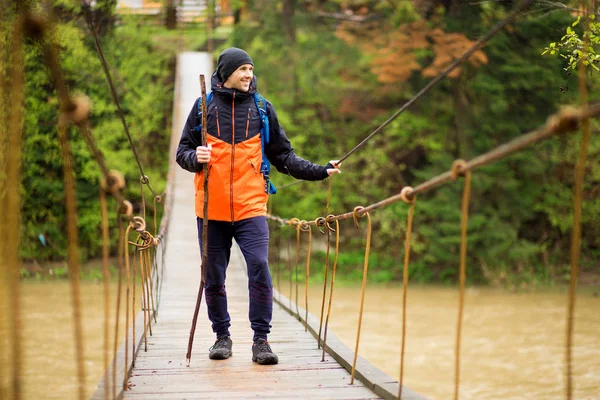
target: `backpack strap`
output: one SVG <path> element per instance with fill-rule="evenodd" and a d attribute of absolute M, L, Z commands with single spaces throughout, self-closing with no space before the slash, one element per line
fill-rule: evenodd
<path fill-rule="evenodd" d="M 259 112 L 262 126 L 261 129 L 261 142 L 262 160 L 260 170 L 265 180 L 265 190 L 267 194 L 276 194 L 276 188 L 270 180 L 269 173 L 270 175 L 270 163 L 265 154 L 265 144 L 268 144 L 270 138 L 269 121 L 267 113 L 266 102 L 264 98 L 259 94 L 255 92 L 254 97 L 255 103 Z"/>
<path fill-rule="evenodd" d="M 200 132 L 202 129 L 202 110 L 201 108 L 202 98 L 200 97 L 197 102 L 197 113 L 196 115 L 199 121 L 200 121 L 196 127 L 195 126 L 195 131 Z M 210 92 L 207 96 L 207 108 L 213 96 L 213 92 Z"/>

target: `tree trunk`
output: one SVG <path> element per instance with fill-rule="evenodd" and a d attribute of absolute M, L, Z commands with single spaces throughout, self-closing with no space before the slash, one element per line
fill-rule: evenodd
<path fill-rule="evenodd" d="M 207 52 L 212 53 L 213 49 L 213 38 L 214 16 L 214 0 L 206 0 L 205 2 L 206 8 L 206 12 L 205 25 L 207 41 Z"/>
<path fill-rule="evenodd" d="M 465 72 L 463 71 L 454 84 L 454 93 L 455 117 L 455 157 L 460 158 L 465 158 L 470 156 L 470 146 L 465 136 L 465 122 L 467 110 L 467 103 L 465 89 Z"/>
<path fill-rule="evenodd" d="M 290 68 L 292 87 L 292 119 L 296 118 L 295 117 L 297 106 L 297 101 L 299 94 L 299 82 L 297 70 L 296 32 L 296 27 L 294 21 L 296 0 L 282 0 L 283 2 L 281 21 L 284 25 L 284 28 L 288 43 L 287 50 L 289 57 L 288 59 L 291 60 L 291 70 Z"/>
<path fill-rule="evenodd" d="M 286 34 L 291 44 L 295 45 L 296 41 L 296 29 L 294 21 L 295 9 L 296 4 L 296 0 L 283 0 L 282 21 L 284 25 L 286 30 Z"/>
<path fill-rule="evenodd" d="M 175 1 L 173 0 L 167 0 L 166 5 L 166 21 L 165 19 L 167 29 L 175 29 L 177 26 L 177 11 L 175 5 Z"/>
<path fill-rule="evenodd" d="M 235 6 L 235 8 L 233 12 L 234 20 L 234 25 L 240 24 L 238 23 L 241 22 L 242 15 L 246 10 L 247 7 L 246 0 L 241 0 L 240 5 Z"/>

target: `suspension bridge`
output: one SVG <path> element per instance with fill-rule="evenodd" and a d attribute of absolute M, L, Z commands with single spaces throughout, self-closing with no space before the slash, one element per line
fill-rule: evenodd
<path fill-rule="evenodd" d="M 327 330 L 328 311 L 318 318 L 296 304 L 294 311 L 290 300 L 276 292 L 271 344 L 281 360 L 277 366 L 260 366 L 251 362 L 251 332 L 247 319 L 247 291 L 243 260 L 238 249 L 234 249 L 228 271 L 229 306 L 232 317 L 233 358 L 223 361 L 209 360 L 205 351 L 215 339 L 207 324 L 200 324 L 193 339 L 196 344 L 190 367 L 184 363 L 190 323 L 200 277 L 200 257 L 197 244 L 192 176 L 174 165 L 173 156 L 189 107 L 198 96 L 198 75 L 210 76 L 213 68 L 210 55 L 203 53 L 181 53 L 178 58 L 168 188 L 165 196 L 155 194 L 155 202 L 164 202 L 165 214 L 159 230 L 152 234 L 147 231 L 144 218 L 133 216 L 132 206 L 120 193 L 125 182 L 105 165 L 90 133 L 84 102 L 70 96 L 57 63 L 57 48 L 50 46 L 44 49 L 59 93 L 62 114 L 59 124 L 59 137 L 65 160 L 65 185 L 70 249 L 77 249 L 76 236 L 73 173 L 65 131 L 68 123 L 78 126 L 92 149 L 104 176 L 103 193 L 113 195 L 119 203 L 119 216 L 129 222 L 120 251 L 119 286 L 125 284 L 126 339 L 113 351 L 105 347 L 105 374 L 92 398 L 172 399 L 191 398 L 271 398 L 360 399 L 383 398 L 421 399 L 425 397 L 402 385 L 402 361 L 399 379 L 387 375 L 358 356 L 362 311 L 362 301 L 355 348 L 349 349 Z M 600 115 L 600 104 L 589 105 L 583 94 L 583 107 L 564 110 L 552 116 L 540 128 L 468 161 L 456 160 L 450 170 L 415 187 L 405 187 L 400 193 L 365 207 L 358 207 L 347 213 L 308 220 L 289 219 L 268 215 L 269 219 L 296 228 L 298 242 L 302 231 L 312 233 L 313 227 L 328 232 L 327 260 L 329 260 L 329 237 L 340 230 L 332 228 L 342 219 L 366 219 L 367 235 L 361 299 L 363 299 L 367 280 L 371 227 L 370 212 L 401 200 L 410 207 L 405 239 L 403 319 L 405 312 L 412 224 L 416 196 L 450 181 L 464 179 L 461 228 L 459 307 L 457 326 L 454 398 L 459 398 L 461 329 L 464 294 L 468 211 L 471 171 L 555 135 L 574 131 L 583 126 L 584 136 L 575 189 L 575 203 L 581 202 L 581 183 L 585 158 L 585 137 L 589 137 L 589 118 Z M 18 226 L 18 187 L 20 151 L 8 153 L 7 187 L 9 195 L 2 218 L 1 246 L 2 266 L 8 277 L 5 283 L 10 296 L 13 327 L 18 330 L 18 277 L 12 266 L 18 265 L 17 239 L 10 229 Z M 20 68 L 19 42 L 25 34 L 40 35 L 44 29 L 38 20 L 24 18 L 17 23 L 14 36 L 12 82 L 13 98 L 18 105 L 22 100 L 23 72 Z M 578 271 L 579 231 L 574 228 L 571 279 L 568 303 L 566 351 L 567 355 L 567 399 L 572 397 L 572 368 L 571 349 L 573 329 L 574 295 Z M 79 312 L 78 264 L 76 250 L 70 250 L 69 259 L 74 295 L 73 305 L 77 332 L 75 342 L 79 379 L 79 397 L 83 398 L 84 365 L 81 353 L 81 328 L 77 319 Z M 344 160 L 463 61 L 504 25 L 500 24 L 437 77 L 387 121 L 341 159 Z M 13 365 L 9 388 L 1 393 L 8 398 L 20 399 L 20 343 L 14 329 L 11 338 Z M 19 127 L 22 115 L 16 110 L 11 116 L 8 126 L 10 149 L 20 149 Z M 142 279 L 142 312 L 128 306 L 135 297 L 135 282 L 137 261 Z M 335 255 L 332 267 L 330 298 L 333 285 L 339 238 L 336 238 Z M 579 227 L 581 210 L 575 208 L 574 227 Z M 403 360 L 405 332 L 403 328 L 401 355 Z M 150 185 L 140 167 L 143 184 Z M 129 255 L 130 247 L 135 250 L 132 263 Z M 101 202 L 106 221 L 105 197 Z M 307 276 L 310 260 L 310 245 L 306 269 Z M 137 233 L 137 239 L 131 241 L 130 236 Z M 108 339 L 109 333 L 105 328 L 104 337 Z"/>
<path fill-rule="evenodd" d="M 305 325 L 292 315 L 279 294 L 274 296 L 279 302 L 274 311 L 270 343 L 281 359 L 277 366 L 261 366 L 251 361 L 252 332 L 248 320 L 248 292 L 244 261 L 238 247 L 233 250 L 227 278 L 228 301 L 232 322 L 233 357 L 224 361 L 208 360 L 207 349 L 215 340 L 208 323 L 199 323 L 194 340 L 195 346 L 190 368 L 185 365 L 187 343 L 200 277 L 200 262 L 195 221 L 193 175 L 170 162 L 173 189 L 170 222 L 177 229 L 169 229 L 166 240 L 169 244 L 164 256 L 165 266 L 158 321 L 152 326 L 153 334 L 144 341 L 143 321 L 138 321 L 138 334 L 132 344 L 136 362 L 125 377 L 123 367 L 119 372 L 118 382 L 126 381 L 127 390 L 123 392 L 123 398 L 139 399 L 224 398 L 270 398 L 353 399 L 392 398 L 399 384 L 363 359 L 358 363 L 357 374 L 360 379 L 350 386 L 350 372 L 344 369 L 352 364 L 351 351 L 330 334 L 327 344 L 328 353 L 323 362 L 315 337 L 319 324 L 313 316 L 309 320 L 310 332 L 305 331 Z M 171 155 L 173 155 L 191 105 L 199 95 L 199 75 L 211 76 L 213 59 L 206 53 L 181 53 L 178 60 Z M 110 381 L 104 380 L 92 398 L 103 399 L 105 390 Z M 403 399 L 424 399 L 405 387 Z M 205 319 L 206 310 L 203 302 L 200 319 Z M 124 356 L 124 344 L 120 356 Z"/>

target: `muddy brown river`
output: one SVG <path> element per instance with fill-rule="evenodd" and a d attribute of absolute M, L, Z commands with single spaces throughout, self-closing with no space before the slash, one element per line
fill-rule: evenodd
<path fill-rule="evenodd" d="M 460 399 L 565 399 L 565 344 L 567 301 L 567 289 L 545 290 L 528 293 L 511 293 L 503 290 L 470 288 L 466 292 L 462 333 Z M 458 311 L 458 289 L 432 286 L 411 286 L 407 296 L 407 317 L 404 374 L 404 385 L 432 399 L 453 399 L 456 330 Z M 402 286 L 367 286 L 359 348 L 360 355 L 394 378 L 399 378 L 402 319 Z M 599 288 L 580 290 L 576 300 L 575 328 L 573 354 L 574 399 L 600 400 L 600 305 Z M 335 288 L 333 305 L 330 320 L 330 328 L 343 343 L 353 350 L 356 342 L 360 291 L 360 286 Z M 309 311 L 319 319 L 323 288 L 309 286 Z M 299 286 L 299 304 L 304 306 L 304 288 Z M 282 295 L 288 295 L 290 286 L 282 284 Z M 295 300 L 295 288 L 291 297 Z"/>
<path fill-rule="evenodd" d="M 460 399 L 565 399 L 565 350 L 566 290 L 561 289 L 512 294 L 503 290 L 470 288 L 466 293 L 462 341 Z M 77 399 L 77 387 L 69 282 L 26 282 L 22 284 L 23 310 L 23 399 Z M 454 357 L 458 296 L 457 288 L 426 286 L 411 286 L 408 293 L 407 329 L 404 382 L 408 387 L 433 399 L 452 399 L 454 387 Z M 397 286 L 368 286 L 365 304 L 359 354 L 391 376 L 398 380 L 400 360 L 402 288 Z M 600 298 L 594 290 L 582 289 L 577 297 L 573 357 L 574 400 L 600 400 Z M 82 283 L 85 335 L 86 395 L 92 394 L 103 372 L 102 333 L 103 320 L 102 284 Z M 354 350 L 358 318 L 360 286 L 335 288 L 330 330 L 349 347 Z M 322 288 L 314 285 L 309 290 L 309 311 L 319 318 Z M 300 305 L 304 304 L 304 288 L 299 286 Z M 5 374 L 8 354 L 0 355 Z M 270 338 L 276 350 L 277 333 L 273 332 Z M 111 298 L 115 302 L 116 285 L 112 285 Z M 1 332 L 2 340 L 7 341 L 7 332 Z M 288 296 L 286 284 L 281 293 Z"/>

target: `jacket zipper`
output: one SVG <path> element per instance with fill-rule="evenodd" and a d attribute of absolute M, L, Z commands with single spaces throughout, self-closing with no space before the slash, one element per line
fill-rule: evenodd
<path fill-rule="evenodd" d="M 246 133 L 245 131 L 246 135 L 246 139 L 248 139 L 249 131 L 250 115 L 250 109 L 249 107 L 247 116 Z"/>
<path fill-rule="evenodd" d="M 220 136 L 220 131 L 219 118 L 218 107 L 215 107 L 216 113 L 217 130 L 218 135 L 219 139 L 221 135 Z"/>
<path fill-rule="evenodd" d="M 231 158 L 230 181 L 230 200 L 231 220 L 232 226 L 234 223 L 234 207 L 233 198 L 234 200 L 233 191 L 233 174 L 234 170 L 235 150 L 235 90 L 232 99 L 232 106 L 231 110 L 232 116 L 232 147 Z"/>

